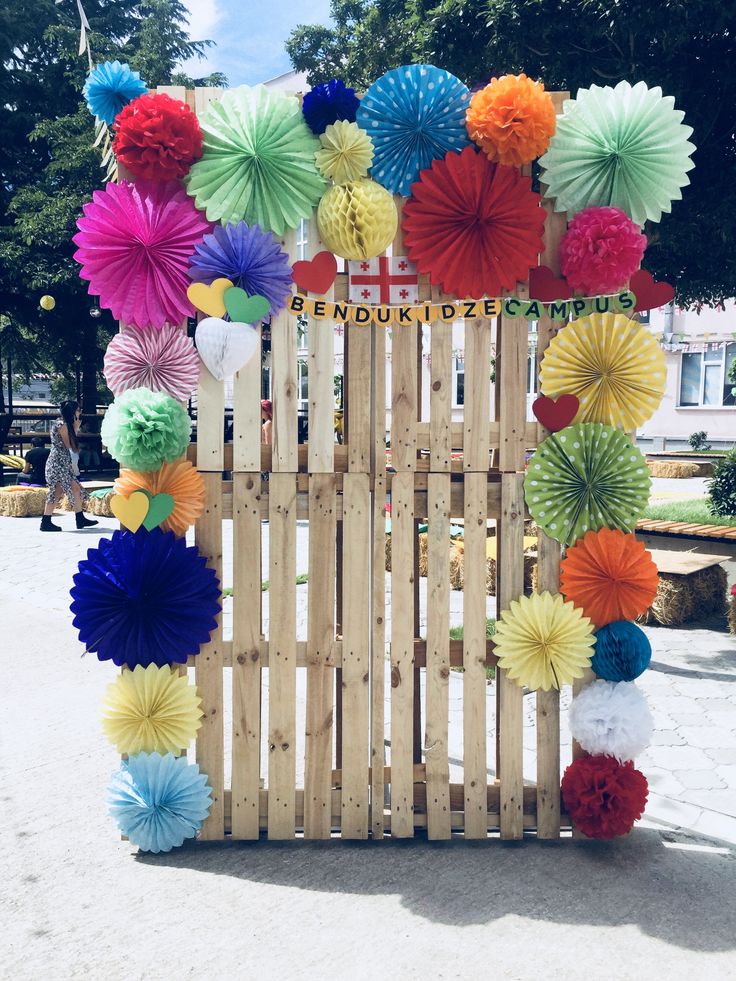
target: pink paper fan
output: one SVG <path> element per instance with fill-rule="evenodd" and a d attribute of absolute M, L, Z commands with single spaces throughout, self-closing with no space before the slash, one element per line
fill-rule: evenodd
<path fill-rule="evenodd" d="M 103 371 L 109 387 L 116 397 L 126 390 L 134 388 L 146 388 L 152 391 L 165 393 L 179 401 L 188 401 L 197 386 L 200 369 L 200 361 L 193 343 L 182 329 L 167 324 L 161 329 L 146 328 L 140 329 L 130 327 L 113 337 L 106 351 Z"/>
<path fill-rule="evenodd" d="M 88 293 L 100 296 L 100 305 L 111 310 L 115 318 L 138 327 L 160 327 L 167 323 L 179 323 L 196 312 L 185 294 L 190 281 L 187 272 L 189 258 L 212 226 L 195 207 L 191 199 L 177 182 L 160 183 L 147 181 L 135 183 L 108 184 L 104 191 L 95 191 L 92 201 L 84 206 L 84 216 L 76 222 L 80 230 L 72 239 L 78 247 L 74 257 L 81 265 L 80 277 L 89 281 Z"/>

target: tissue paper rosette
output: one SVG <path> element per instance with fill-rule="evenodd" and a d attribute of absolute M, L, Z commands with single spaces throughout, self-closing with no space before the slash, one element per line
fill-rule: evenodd
<path fill-rule="evenodd" d="M 164 464 L 157 470 L 149 472 L 140 472 L 128 469 L 122 469 L 114 485 L 114 493 L 126 497 L 138 491 L 144 491 L 153 496 L 162 493 L 170 495 L 174 501 L 173 511 L 160 526 L 163 531 L 171 531 L 178 536 L 184 536 L 188 530 L 204 512 L 206 496 L 204 481 L 201 475 L 189 461 L 178 461 Z"/>
<path fill-rule="evenodd" d="M 326 249 L 346 259 L 353 260 L 374 258 L 384 251 L 393 240 L 398 224 L 398 214 L 392 195 L 373 180 L 365 178 L 333 186 L 324 194 L 317 211 L 317 221 L 320 238 Z"/>
<path fill-rule="evenodd" d="M 292 277 L 289 255 L 271 233 L 263 231 L 258 225 L 249 226 L 244 221 L 234 225 L 217 226 L 196 248 L 190 262 L 189 275 L 192 281 L 210 284 L 216 279 L 225 278 L 251 296 L 264 296 L 270 303 L 269 315 L 274 315 L 284 308 L 291 293 Z"/>
<path fill-rule="evenodd" d="M 442 160 L 435 161 L 412 187 L 412 196 L 405 205 L 402 224 L 408 255 L 422 273 L 428 274 L 433 284 L 458 297 L 497 296 L 504 289 L 514 289 L 518 280 L 527 280 L 530 267 L 536 266 L 541 249 L 545 215 L 540 206 L 540 196 L 532 191 L 530 178 L 522 176 L 514 169 L 491 163 L 486 156 L 468 146 L 460 154 L 450 153 Z"/>
<path fill-rule="evenodd" d="M 212 803 L 212 791 L 206 775 L 200 773 L 198 764 L 188 764 L 186 757 L 176 757 L 169 753 L 163 756 L 155 752 L 138 754 L 129 758 L 113 776 L 108 791 L 109 814 L 115 819 L 120 831 L 134 845 L 145 851 L 154 853 L 167 852 L 183 843 L 185 839 L 195 837 L 209 813 Z"/>
<path fill-rule="evenodd" d="M 139 97 L 125 107 L 115 119 L 113 149 L 118 161 L 137 177 L 153 180 L 173 180 L 183 177 L 202 153 L 202 135 L 197 117 L 186 103 L 162 93 L 151 93 Z"/>
<path fill-rule="evenodd" d="M 511 166 L 521 166 L 529 163 L 545 151 L 555 130 L 556 116 L 554 105 L 542 82 L 532 80 L 523 73 L 492 79 L 490 83 L 472 95 L 466 117 L 467 130 L 470 137 L 492 161 Z"/>
<path fill-rule="evenodd" d="M 561 241 L 559 250 L 561 271 L 571 288 L 585 295 L 597 295 L 614 293 L 623 287 L 638 268 L 647 245 L 646 237 L 632 220 L 618 208 L 606 207 L 591 207 L 583 210 L 572 219 Z"/>
<path fill-rule="evenodd" d="M 182 329 L 168 325 L 158 329 L 129 327 L 114 335 L 105 351 L 103 372 L 108 386 L 116 397 L 129 389 L 144 388 L 154 392 L 162 392 L 181 402 L 187 401 L 196 390 L 200 371 L 200 362 L 193 342 Z"/>
<path fill-rule="evenodd" d="M 581 404 L 574 422 L 597 422 L 630 432 L 635 430 L 650 418 L 659 406 L 665 391 L 666 373 L 664 353 L 653 335 L 644 327 L 621 314 L 595 314 L 568 323 L 553 338 L 543 356 L 540 369 L 540 387 L 543 394 L 552 398 L 565 394 L 575 395 Z"/>
<path fill-rule="evenodd" d="M 203 713 L 196 687 L 188 685 L 187 677 L 168 667 L 152 664 L 145 668 L 138 664 L 132 671 L 125 669 L 107 689 L 103 704 L 102 726 L 106 736 L 121 754 L 132 755 L 141 752 L 171 753 L 176 756 L 187 749 L 200 726 Z"/>
<path fill-rule="evenodd" d="M 470 96 L 467 87 L 452 74 L 429 65 L 412 65 L 390 70 L 370 86 L 363 97 L 355 120 L 370 135 L 374 148 L 374 158 L 371 176 L 391 192 L 408 196 L 412 184 L 432 161 L 443 157 L 450 151 L 459 151 L 470 144 L 464 122 Z"/>
<path fill-rule="evenodd" d="M 569 713 L 569 724 L 572 737 L 587 752 L 593 755 L 601 754 L 613 757 L 620 762 L 635 759 L 649 744 L 653 729 L 653 719 L 646 699 L 642 692 L 631 682 L 614 683 L 606 681 L 595 681 L 588 685 L 573 699 Z"/>
<path fill-rule="evenodd" d="M 510 607 L 501 613 L 494 638 L 499 667 L 507 671 L 509 678 L 532 690 L 558 689 L 583 675 L 590 664 L 594 638 L 589 619 L 569 602 L 565 602 L 561 596 L 544 592 L 521 597 L 511 602 Z"/>
<path fill-rule="evenodd" d="M 616 620 L 633 620 L 645 613 L 656 597 L 658 584 L 658 572 L 649 552 L 634 536 L 615 529 L 602 528 L 597 531 L 589 531 L 568 550 L 560 566 L 560 592 L 587 616 L 597 628 Z"/>
<path fill-rule="evenodd" d="M 338 121 L 354 121 L 360 102 L 353 88 L 347 87 L 340 79 L 333 79 L 325 83 L 319 83 L 303 95 L 302 110 L 304 118 L 312 132 L 318 136 L 325 131 L 328 126 Z"/>
<path fill-rule="evenodd" d="M 651 645 L 645 633 L 636 624 L 626 621 L 615 621 L 599 629 L 596 633 L 595 648 L 591 664 L 592 669 L 598 677 L 615 682 L 622 681 L 633 681 L 645 671 L 651 661 Z"/>
<path fill-rule="evenodd" d="M 369 135 L 354 122 L 339 121 L 328 126 L 320 138 L 321 149 L 316 152 L 315 158 L 318 169 L 324 178 L 331 179 L 337 184 L 343 184 L 366 176 L 373 160 L 373 146 Z"/>
<path fill-rule="evenodd" d="M 572 544 L 587 531 L 607 527 L 630 531 L 648 502 L 651 481 L 645 459 L 641 453 L 622 432 L 600 424 L 587 423 L 573 425 L 551 435 L 541 443 L 529 462 L 524 483 L 525 498 L 530 514 L 548 536 L 564 544 Z"/>
<path fill-rule="evenodd" d="M 612 206 L 621 209 L 640 226 L 647 220 L 660 221 L 663 212 L 670 212 L 672 200 L 681 200 L 681 188 L 689 184 L 687 173 L 694 165 L 690 158 L 695 146 L 688 141 L 693 129 L 683 124 L 684 113 L 674 108 L 674 97 L 663 97 L 661 87 L 648 88 L 643 81 L 634 85 L 622 80 L 615 88 L 595 86 L 579 90 L 576 99 L 566 101 L 548 150 L 540 160 L 543 171 L 541 179 L 547 186 L 547 197 L 555 200 L 555 210 L 574 213 L 591 206 Z"/>
<path fill-rule="evenodd" d="M 280 235 L 287 229 L 296 228 L 301 218 L 308 218 L 324 191 L 325 183 L 317 171 L 314 156 L 320 144 L 304 121 L 299 103 L 294 97 L 260 87 L 241 86 L 224 93 L 219 101 L 210 103 L 200 121 L 204 139 L 203 157 L 193 165 L 184 181 L 188 192 L 210 220 L 234 223 L 243 220 Z"/>
<path fill-rule="evenodd" d="M 168 395 L 140 388 L 125 391 L 108 407 L 101 426 L 101 440 L 113 457 L 124 467 L 142 471 L 156 470 L 164 463 L 173 462 L 184 454 L 189 443 L 191 422 L 184 407 Z"/>
<path fill-rule="evenodd" d="M 561 790 L 565 810 L 577 829 L 590 838 L 610 839 L 630 832 L 634 824 L 643 814 L 648 796 L 648 785 L 645 777 L 630 762 L 620 763 L 608 755 L 579 757 L 567 768 L 562 779 Z"/>
<path fill-rule="evenodd" d="M 97 548 L 90 548 L 74 577 L 71 608 L 80 641 L 102 661 L 111 660 L 119 666 L 183 664 L 209 640 L 221 608 L 219 581 L 197 549 L 171 533 L 156 529 L 134 533 L 115 531 L 110 539 L 101 539 Z"/>
<path fill-rule="evenodd" d="M 83 205 L 84 216 L 76 221 L 80 231 L 72 238 L 78 248 L 73 257 L 81 264 L 80 277 L 89 281 L 88 293 L 99 296 L 101 306 L 110 310 L 114 318 L 138 327 L 161 327 L 166 323 L 177 324 L 196 313 L 186 294 L 188 285 L 187 266 L 195 247 L 211 227 L 177 182 L 160 183 L 141 181 L 135 183 L 107 184 L 104 191 L 94 191 L 92 202 Z"/>
<path fill-rule="evenodd" d="M 137 71 L 132 71 L 128 65 L 115 60 L 97 65 L 89 74 L 83 89 L 83 95 L 90 111 L 99 122 L 111 126 L 121 109 L 134 99 L 146 93 L 147 88 Z"/>

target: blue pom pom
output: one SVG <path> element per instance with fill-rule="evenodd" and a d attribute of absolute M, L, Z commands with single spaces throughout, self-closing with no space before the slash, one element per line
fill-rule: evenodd
<path fill-rule="evenodd" d="M 597 631 L 594 652 L 591 664 L 592 669 L 598 677 L 612 682 L 633 681 L 645 671 L 651 661 L 651 646 L 646 634 L 635 624 L 628 621 L 615 621 L 602 627 Z"/>
<path fill-rule="evenodd" d="M 334 79 L 326 83 L 318 84 L 309 92 L 304 95 L 302 109 L 305 120 L 314 134 L 319 135 L 325 131 L 327 126 L 339 120 L 355 121 L 360 101 L 355 94 L 354 89 L 346 87 L 342 81 Z"/>
<path fill-rule="evenodd" d="M 120 110 L 131 101 L 147 91 L 146 85 L 140 78 L 139 73 L 131 70 L 127 64 L 115 61 L 101 63 L 91 71 L 84 86 L 83 93 L 90 111 L 99 121 L 111 126 Z"/>

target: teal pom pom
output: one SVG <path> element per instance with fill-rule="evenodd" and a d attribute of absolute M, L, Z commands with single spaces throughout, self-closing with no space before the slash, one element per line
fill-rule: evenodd
<path fill-rule="evenodd" d="M 182 405 L 166 394 L 139 388 L 125 391 L 109 406 L 101 427 L 101 440 L 115 459 L 124 467 L 143 472 L 155 471 L 163 464 L 175 461 L 185 452 L 189 442 L 191 423 L 186 411 Z"/>

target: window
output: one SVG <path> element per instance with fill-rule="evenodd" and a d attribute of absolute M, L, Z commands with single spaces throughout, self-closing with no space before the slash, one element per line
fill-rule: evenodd
<path fill-rule="evenodd" d="M 736 360 L 736 343 L 726 344 L 711 343 L 704 345 L 705 350 L 701 352 L 688 352 L 682 354 L 678 406 L 683 407 L 701 406 L 719 407 L 736 405 L 736 398 L 730 393 L 735 384 L 728 380 L 728 372 Z"/>
<path fill-rule="evenodd" d="M 297 246 L 298 258 L 301 260 L 307 259 L 308 237 L 308 224 L 307 220 L 302 218 L 299 224 L 297 234 Z"/>

